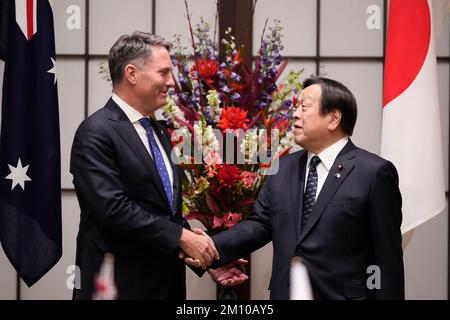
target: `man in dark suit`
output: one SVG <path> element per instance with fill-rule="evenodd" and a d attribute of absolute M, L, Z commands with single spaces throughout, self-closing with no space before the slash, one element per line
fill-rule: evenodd
<path fill-rule="evenodd" d="M 112 253 L 115 258 L 115 280 L 119 299 L 185 299 L 185 264 L 177 257 L 181 251 L 196 258 L 204 268 L 218 257 L 214 244 L 207 237 L 190 232 L 181 212 L 180 168 L 171 161 L 171 146 L 169 134 L 166 129 L 149 116 L 165 104 L 168 91 L 174 84 L 171 60 L 169 54 L 170 44 L 161 37 L 141 32 L 136 32 L 131 35 L 121 36 L 109 51 L 109 65 L 114 94 L 104 107 L 85 120 L 78 128 L 73 143 L 70 168 L 81 211 L 81 218 L 77 240 L 76 264 L 80 268 L 81 288 L 74 290 L 74 299 L 91 299 L 95 288 L 95 276 L 98 272 L 105 253 Z"/>
<path fill-rule="evenodd" d="M 289 299 L 291 258 L 300 256 L 308 271 L 315 299 L 404 299 L 404 274 L 400 227 L 402 219 L 401 196 L 398 186 L 398 174 L 392 163 L 355 146 L 350 140 L 357 117 L 356 102 L 351 92 L 341 83 L 325 78 L 309 78 L 304 83 L 297 109 L 294 114 L 295 141 L 305 149 L 281 158 L 278 173 L 269 177 L 260 193 L 251 216 L 227 231 L 212 237 L 221 256 L 220 264 L 228 263 L 273 241 L 273 264 L 270 291 L 271 299 Z M 226 282 L 229 277 L 227 268 L 208 269 L 212 277 Z"/>

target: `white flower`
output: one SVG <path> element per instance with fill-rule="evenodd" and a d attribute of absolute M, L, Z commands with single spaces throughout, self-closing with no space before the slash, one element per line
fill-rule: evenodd
<path fill-rule="evenodd" d="M 277 111 L 281 108 L 282 104 L 283 103 L 279 100 L 274 100 L 271 104 L 269 108 L 269 112 L 273 112 Z"/>
<path fill-rule="evenodd" d="M 240 150 L 244 155 L 246 164 L 247 163 L 253 163 L 252 159 L 256 154 L 258 151 L 258 140 L 259 142 L 257 131 L 259 130 L 255 128 L 256 129 L 251 129 L 247 130 L 240 146 Z"/>
<path fill-rule="evenodd" d="M 277 153 L 279 153 L 287 149 L 288 148 L 293 147 L 295 144 L 295 136 L 293 130 L 289 130 L 285 133 L 287 134 L 280 140 L 280 143 L 278 147 Z"/>
<path fill-rule="evenodd" d="M 210 118 L 213 120 L 217 122 L 220 120 L 220 108 L 219 106 L 221 101 L 220 100 L 218 92 L 215 90 L 209 90 L 207 96 L 206 96 L 208 103 L 207 107 L 205 108 L 208 110 Z"/>
<path fill-rule="evenodd" d="M 176 129 L 172 134 L 172 141 L 179 141 L 180 137 L 182 137 L 182 139 L 183 143 L 179 143 L 174 146 L 172 151 L 175 155 L 178 162 L 176 163 L 183 163 L 181 162 L 190 163 L 190 156 L 191 158 L 190 148 L 191 134 L 188 129 L 189 128 L 183 127 L 182 128 Z M 189 146 L 186 146 L 185 143 L 189 144 Z M 187 151 L 186 153 L 184 152 Z"/>
<path fill-rule="evenodd" d="M 221 159 L 219 154 L 214 150 L 213 149 L 205 158 L 205 163 L 209 166 L 214 166 L 218 164 L 222 164 L 222 159 Z"/>
<path fill-rule="evenodd" d="M 219 143 L 214 133 L 213 129 L 211 125 L 203 126 L 201 122 L 196 122 L 194 125 L 195 137 L 197 145 L 201 146 L 202 153 L 205 158 L 208 155 L 213 151 L 218 152 L 219 150 Z M 195 147 L 195 151 L 199 150 Z"/>
<path fill-rule="evenodd" d="M 169 95 L 167 98 L 167 103 L 163 108 L 163 114 L 166 118 L 172 122 L 175 128 L 180 128 L 181 126 L 177 120 L 176 121 L 177 118 L 183 121 L 186 121 L 184 114 L 179 108 L 176 104 L 175 101 L 172 96 Z"/>

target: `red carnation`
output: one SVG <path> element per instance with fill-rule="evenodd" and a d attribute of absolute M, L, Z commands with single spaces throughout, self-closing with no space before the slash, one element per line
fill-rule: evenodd
<path fill-rule="evenodd" d="M 192 72 L 197 71 L 200 78 L 201 79 L 205 81 L 209 84 L 211 84 L 215 81 L 212 78 L 217 74 L 218 68 L 219 65 L 217 61 L 209 60 L 198 60 L 194 65 L 191 70 L 191 78 L 198 80 L 198 76 L 194 76 Z"/>
<path fill-rule="evenodd" d="M 246 130 L 248 127 L 246 123 L 250 121 L 247 118 L 247 111 L 245 111 L 239 107 L 226 107 L 222 109 L 220 122 L 218 125 L 218 127 L 224 130 L 230 129 L 234 130 L 238 129 L 242 129 Z"/>

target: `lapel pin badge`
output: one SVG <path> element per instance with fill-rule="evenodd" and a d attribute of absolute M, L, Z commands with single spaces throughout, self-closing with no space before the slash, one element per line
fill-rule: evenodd
<path fill-rule="evenodd" d="M 341 176 L 340 172 L 343 170 L 343 166 L 344 165 L 340 164 L 339 163 L 338 168 L 339 173 L 337 173 L 333 176 L 337 179 L 339 179 Z"/>

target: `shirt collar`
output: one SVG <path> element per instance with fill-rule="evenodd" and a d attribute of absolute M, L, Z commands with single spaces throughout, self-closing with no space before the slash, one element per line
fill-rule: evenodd
<path fill-rule="evenodd" d="M 133 124 L 138 121 L 144 116 L 141 114 L 139 112 L 124 101 L 117 95 L 113 92 L 112 98 L 116 103 L 122 110 Z"/>
<path fill-rule="evenodd" d="M 345 136 L 321 152 L 318 156 L 324 165 L 328 172 L 331 168 L 336 158 L 340 152 L 348 142 L 349 140 L 348 136 Z M 307 167 L 308 167 L 311 159 L 315 154 L 312 154 L 314 153 L 308 151 Z"/>

